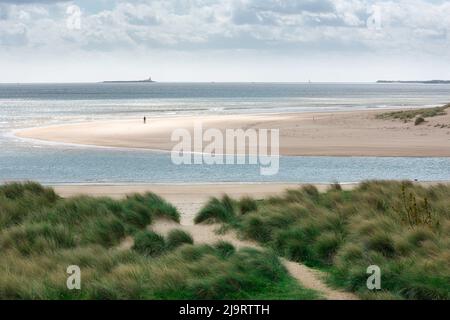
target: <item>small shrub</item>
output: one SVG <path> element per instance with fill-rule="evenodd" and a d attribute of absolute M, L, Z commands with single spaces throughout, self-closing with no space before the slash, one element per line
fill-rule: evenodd
<path fill-rule="evenodd" d="M 424 226 L 422 226 L 411 230 L 406 234 L 406 238 L 409 243 L 411 246 L 416 248 L 421 246 L 423 242 L 427 241 L 428 240 L 435 240 L 435 236 L 432 231 L 428 228 Z"/>
<path fill-rule="evenodd" d="M 180 246 L 184 244 L 193 244 L 194 242 L 192 236 L 188 233 L 184 231 L 179 229 L 174 229 L 176 230 L 171 230 L 167 236 L 167 247 L 172 249 Z"/>
<path fill-rule="evenodd" d="M 220 256 L 223 258 L 227 258 L 234 254 L 236 250 L 234 246 L 230 243 L 225 241 L 218 241 L 214 246 L 218 251 Z"/>
<path fill-rule="evenodd" d="M 150 212 L 147 207 L 142 204 L 136 204 L 134 205 L 126 204 L 119 214 L 123 219 L 127 223 L 139 228 L 143 228 L 152 223 L 152 216 Z"/>
<path fill-rule="evenodd" d="M 294 261 L 305 262 L 312 264 L 316 264 L 317 260 L 313 257 L 314 255 L 313 249 L 310 242 L 310 239 L 304 229 L 298 226 L 294 226 L 285 230 L 279 230 L 275 235 L 272 244 L 275 250 L 279 251 L 283 255 Z"/>
<path fill-rule="evenodd" d="M 83 242 L 88 243 L 97 243 L 106 246 L 111 246 L 117 244 L 119 240 L 125 236 L 125 227 L 118 217 L 110 216 L 104 217 L 98 217 L 94 219 L 89 225 L 85 226 L 84 237 Z"/>
<path fill-rule="evenodd" d="M 330 185 L 329 190 L 336 191 L 342 191 L 342 187 L 340 183 L 338 182 L 334 182 Z"/>
<path fill-rule="evenodd" d="M 316 186 L 308 184 L 302 187 L 302 191 L 312 198 L 313 199 L 318 199 L 320 195 L 320 194 Z"/>
<path fill-rule="evenodd" d="M 363 259 L 364 255 L 363 247 L 359 244 L 353 243 L 345 243 L 347 244 L 343 245 L 339 251 L 336 256 L 337 264 L 339 265 L 349 263 Z"/>
<path fill-rule="evenodd" d="M 325 232 L 318 237 L 314 242 L 313 247 L 313 251 L 317 253 L 319 260 L 324 261 L 328 264 L 331 264 L 333 258 L 340 246 L 342 242 L 341 236 L 333 232 Z"/>
<path fill-rule="evenodd" d="M 243 230 L 246 236 L 250 238 L 260 242 L 265 243 L 271 240 L 271 230 L 272 228 L 259 217 L 251 215 L 248 219 L 243 222 Z"/>
<path fill-rule="evenodd" d="M 394 256 L 395 252 L 395 250 L 394 243 L 391 237 L 385 233 L 377 232 L 376 231 L 367 241 L 367 248 L 370 250 L 376 251 L 376 252 L 380 253 L 386 257 L 390 257 Z"/>
<path fill-rule="evenodd" d="M 182 258 L 187 261 L 195 261 L 199 260 L 205 255 L 209 254 L 212 250 L 210 246 L 204 245 L 198 245 L 194 246 L 184 246 L 180 248 L 178 252 L 179 252 Z"/>
<path fill-rule="evenodd" d="M 220 199 L 214 198 L 210 199 L 208 203 L 203 207 L 194 219 L 195 223 L 199 223 L 210 220 L 214 220 L 220 222 L 228 222 L 232 221 L 235 217 L 235 211 L 234 206 L 235 206 L 234 202 L 229 196 L 225 195 Z"/>
<path fill-rule="evenodd" d="M 179 223 L 180 216 L 178 210 L 171 204 L 159 196 L 153 193 L 149 192 L 142 195 L 140 194 L 136 194 L 128 195 L 125 201 L 125 205 L 130 204 L 128 205 L 133 205 L 133 203 L 137 203 L 142 204 L 155 216 L 160 217 L 165 217 L 175 221 Z"/>
<path fill-rule="evenodd" d="M 165 251 L 166 247 L 165 239 L 160 235 L 154 232 L 150 231 L 141 231 L 136 234 L 134 238 L 134 242 L 133 249 L 134 250 L 142 254 L 150 256 L 157 256 L 161 254 Z"/>
<path fill-rule="evenodd" d="M 428 199 L 424 198 L 423 202 L 418 204 L 416 197 L 413 193 L 406 194 L 406 188 L 405 184 L 402 184 L 401 193 L 401 198 L 403 203 L 403 207 L 404 213 L 403 220 L 407 222 L 412 228 L 419 225 L 429 225 L 433 224 L 431 210 L 429 206 Z"/>
<path fill-rule="evenodd" d="M 425 122 L 425 119 L 424 118 L 419 116 L 419 117 L 416 118 L 414 123 L 416 126 L 421 124 Z"/>
<path fill-rule="evenodd" d="M 240 212 L 241 214 L 245 214 L 252 211 L 256 211 L 257 209 L 257 201 L 252 198 L 248 197 L 243 197 L 239 202 L 239 206 Z"/>

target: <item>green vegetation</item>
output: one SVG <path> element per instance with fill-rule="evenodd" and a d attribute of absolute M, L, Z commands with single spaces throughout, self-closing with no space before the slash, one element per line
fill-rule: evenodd
<path fill-rule="evenodd" d="M 212 199 L 199 213 L 199 221 L 212 220 L 222 222 L 236 229 L 245 237 L 256 240 L 266 247 L 271 248 L 278 254 L 292 260 L 327 271 L 329 275 L 329 282 L 336 286 L 356 292 L 365 298 L 450 299 L 450 185 L 437 185 L 426 188 L 406 182 L 371 181 L 363 183 L 351 191 L 345 191 L 335 185 L 322 194 L 313 186 L 306 186 L 297 190 L 288 190 L 282 197 L 275 197 L 259 202 L 255 210 L 241 214 L 239 201 L 235 201 L 228 198 Z M 367 267 L 371 265 L 378 265 L 381 269 L 382 289 L 374 292 L 366 288 Z"/>
<path fill-rule="evenodd" d="M 299 286 L 295 280 L 291 278 L 274 253 L 251 250 L 236 250 L 231 244 L 222 242 L 212 246 L 193 245 L 191 236 L 179 230 L 172 231 L 166 238 L 145 229 L 157 217 L 161 216 L 178 221 L 180 216 L 173 206 L 154 194 L 132 195 L 120 201 L 107 198 L 93 198 L 85 196 L 63 199 L 57 196 L 52 189 L 46 188 L 34 183 L 0 185 L 0 299 L 244 299 L 310 299 L 317 298 L 316 294 Z M 67 267 L 75 264 L 81 268 L 81 290 L 69 290 L 66 285 Z M 121 243 L 128 235 L 134 238 L 133 250 L 122 249 Z"/>
<path fill-rule="evenodd" d="M 245 214 L 249 212 L 257 210 L 257 201 L 249 197 L 243 197 L 239 202 L 239 206 L 240 212 L 241 214 Z"/>
<path fill-rule="evenodd" d="M 24 253 L 51 251 L 63 248 L 72 248 L 92 244 L 110 247 L 118 244 L 123 237 L 130 235 L 150 224 L 154 217 L 163 216 L 178 221 L 179 215 L 176 208 L 154 194 L 150 193 L 143 195 L 131 195 L 121 201 L 116 201 L 109 198 L 95 198 L 84 196 L 80 196 L 68 199 L 61 199 L 50 189 L 45 188 L 35 183 L 27 183 L 23 184 L 10 184 L 0 187 L 0 204 L 1 220 L 0 250 L 14 249 Z"/>
<path fill-rule="evenodd" d="M 151 231 L 140 231 L 135 235 L 133 249 L 142 254 L 150 256 L 157 256 L 162 254 L 166 249 L 166 243 L 164 237 Z"/>
<path fill-rule="evenodd" d="M 225 195 L 221 199 L 213 198 L 208 202 L 206 206 L 204 206 L 195 218 L 195 223 L 199 223 L 214 218 L 222 222 L 231 221 L 234 217 L 235 203 L 229 196 Z"/>
<path fill-rule="evenodd" d="M 377 119 L 386 119 L 403 120 L 404 122 L 408 122 L 415 119 L 415 125 L 419 125 L 420 123 L 424 122 L 426 118 L 438 116 L 446 114 L 446 109 L 450 108 L 450 103 L 440 107 L 428 108 L 417 109 L 397 111 L 382 113 L 376 116 Z"/>

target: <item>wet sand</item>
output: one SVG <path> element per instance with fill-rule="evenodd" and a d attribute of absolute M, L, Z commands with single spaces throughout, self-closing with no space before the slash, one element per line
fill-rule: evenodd
<path fill-rule="evenodd" d="M 427 119 L 426 123 L 415 127 L 414 122 L 404 123 L 400 121 L 375 119 L 375 115 L 381 111 L 353 111 L 351 112 L 276 114 L 236 115 L 212 115 L 147 118 L 146 124 L 140 119 L 91 122 L 26 129 L 16 133 L 17 136 L 55 142 L 112 147 L 135 148 L 170 151 L 180 141 L 171 141 L 173 130 L 182 128 L 188 130 L 193 135 L 194 124 L 201 123 L 203 130 L 215 128 L 224 133 L 226 129 L 279 129 L 280 137 L 280 155 L 315 156 L 383 156 L 450 157 L 450 126 L 441 129 L 440 125 L 450 125 L 450 114 Z M 237 149 L 237 153 L 244 153 L 249 151 Z"/>

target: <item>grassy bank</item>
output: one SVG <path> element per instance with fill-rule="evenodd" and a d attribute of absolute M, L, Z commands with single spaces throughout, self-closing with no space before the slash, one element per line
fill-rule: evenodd
<path fill-rule="evenodd" d="M 257 201 L 247 198 L 237 201 L 225 196 L 221 199 L 212 199 L 199 213 L 196 218 L 197 223 L 213 220 L 218 221 L 236 229 L 245 237 L 255 240 L 279 254 L 293 260 L 328 271 L 330 282 L 339 287 L 354 291 L 367 298 L 450 299 L 450 186 L 440 185 L 426 188 L 406 182 L 392 182 L 375 181 L 364 183 L 352 191 L 343 191 L 337 184 L 324 193 L 319 193 L 314 186 L 288 191 L 281 197 L 275 197 L 262 201 Z M 371 291 L 367 289 L 366 282 L 368 276 L 366 268 L 372 264 L 381 267 L 381 290 Z"/>
<path fill-rule="evenodd" d="M 131 195 L 121 201 L 108 198 L 93 198 L 85 196 L 63 199 L 57 196 L 53 190 L 34 183 L 0 185 L 0 299 L 242 299 L 312 299 L 318 296 L 313 292 L 302 288 L 288 274 L 276 256 L 272 253 L 253 250 L 235 250 L 230 244 L 221 243 L 211 246 L 194 245 L 191 235 L 176 229 L 164 237 L 148 230 L 147 226 L 160 217 L 178 221 L 180 215 L 173 206 L 154 194 Z M 81 290 L 69 290 L 66 285 L 67 277 L 67 266 L 78 265 L 81 271 Z M 134 246 L 130 249 L 123 249 L 121 244 L 125 237 L 133 237 Z"/>
<path fill-rule="evenodd" d="M 440 107 L 426 108 L 407 110 L 396 111 L 383 113 L 377 115 L 376 118 L 380 119 L 384 119 L 401 120 L 407 122 L 414 120 L 417 125 L 427 118 L 444 115 L 447 113 L 447 109 L 450 107 L 450 103 Z"/>

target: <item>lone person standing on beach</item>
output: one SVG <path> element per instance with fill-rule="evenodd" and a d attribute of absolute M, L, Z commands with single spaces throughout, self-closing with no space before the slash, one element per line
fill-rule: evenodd
<path fill-rule="evenodd" d="M 146 123 L 146 117 L 144 115 L 143 121 L 145 125 Z"/>

